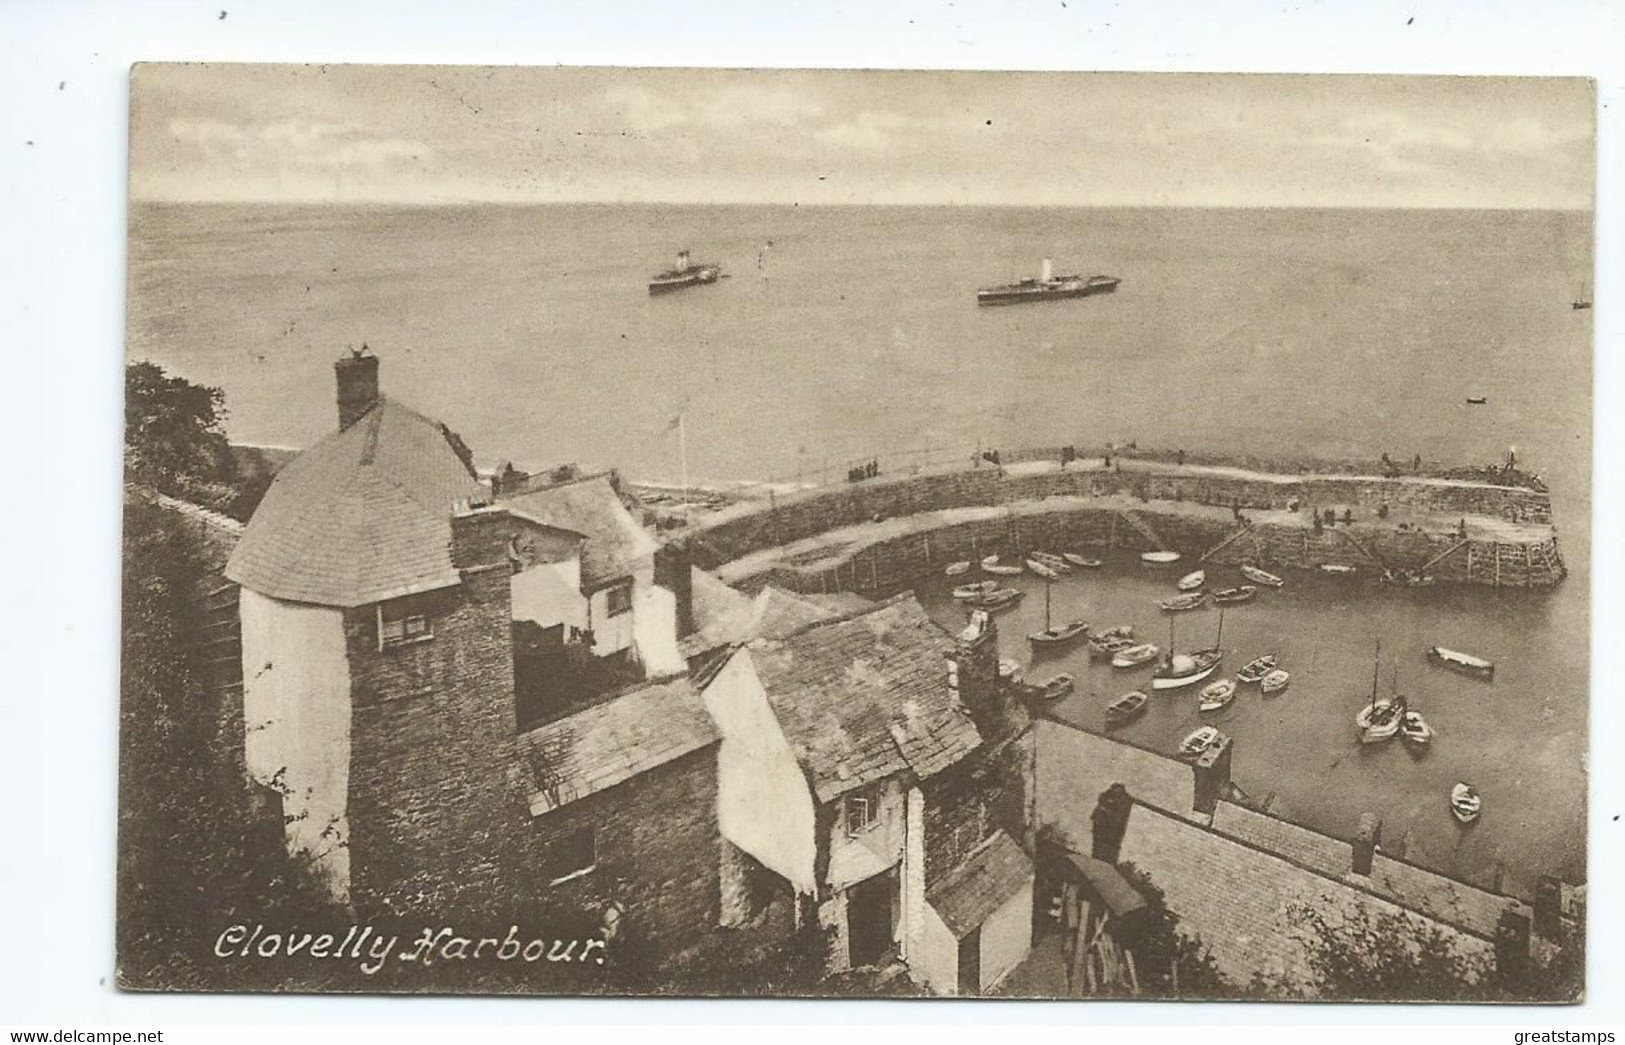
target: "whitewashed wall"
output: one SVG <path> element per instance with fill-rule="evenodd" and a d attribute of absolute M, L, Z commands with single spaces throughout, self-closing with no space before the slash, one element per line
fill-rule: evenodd
<path fill-rule="evenodd" d="M 718 818 L 722 836 L 785 879 L 801 894 L 816 892 L 814 867 L 816 830 L 814 802 L 802 771 L 772 711 L 748 651 L 738 651 L 701 694 L 723 740 L 719 750 Z"/>
<path fill-rule="evenodd" d="M 1029 954 L 1032 941 L 1032 911 L 1034 880 L 1030 875 L 1013 896 L 988 917 L 981 927 L 980 948 L 980 989 L 985 992 L 995 986 Z"/>
<path fill-rule="evenodd" d="M 348 847 L 336 844 L 348 838 L 347 795 L 351 734 L 351 693 L 342 614 L 338 609 L 285 602 L 242 588 L 240 594 L 244 688 L 245 759 L 251 777 L 268 785 L 280 778 L 285 793 L 286 841 L 291 853 L 310 852 L 335 899 L 347 900 L 349 888 Z"/>

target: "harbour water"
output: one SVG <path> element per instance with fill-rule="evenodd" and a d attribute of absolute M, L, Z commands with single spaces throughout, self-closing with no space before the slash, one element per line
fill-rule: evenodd
<path fill-rule="evenodd" d="M 1407 835 L 1409 857 L 1480 881 L 1502 866 L 1507 887 L 1523 889 L 1541 872 L 1584 877 L 1591 314 L 1568 306 L 1591 272 L 1591 215 L 1567 212 L 546 206 L 379 208 L 134 205 L 131 216 L 130 353 L 226 391 L 235 440 L 305 446 L 333 428 L 331 360 L 365 340 L 384 360 L 384 391 L 451 423 L 485 463 L 611 462 L 633 477 L 675 478 L 679 467 L 673 416 L 684 413 L 690 474 L 709 479 L 790 477 L 905 448 L 1126 443 L 1224 452 L 1492 463 L 1516 445 L 1520 463 L 1547 479 L 1570 578 L 1553 593 L 1384 589 L 1301 578 L 1225 615 L 1226 670 L 1271 649 L 1295 675 L 1290 691 L 1268 699 L 1249 686 L 1216 721 L 1237 738 L 1234 778 L 1250 794 L 1307 823 L 1344 836 L 1362 811 L 1381 815 L 1390 846 Z M 1056 585 L 1056 617 L 1136 624 L 1151 642 L 1168 641 L 1155 601 L 1172 593 L 1172 579 L 1127 563 Z M 1360 751 L 1351 719 L 1369 697 L 1372 647 L 1378 638 L 1403 690 L 1440 731 L 1432 752 L 1415 760 L 1396 743 Z M 1014 308 L 977 309 L 975 288 L 1035 273 L 1044 255 L 1061 271 L 1121 277 L 1114 294 Z M 1038 664 L 1033 675 L 1070 669 L 1080 684 L 1059 712 L 1097 726 L 1105 701 L 1147 680 L 1084 664 L 1080 654 Z M 1164 751 L 1197 724 L 1194 693 L 1159 694 L 1125 738 Z M 651 299 L 645 284 L 679 246 L 723 264 L 729 280 Z M 1497 680 L 1482 684 L 1425 667 L 1421 650 L 1435 642 L 1495 659 Z M 1472 779 L 1487 799 L 1482 821 L 1464 830 L 1449 819 L 1445 795 L 1456 778 Z M 1026 655 L 1025 634 L 1042 626 L 1042 586 L 1001 623 L 1007 653 Z M 1180 646 L 1209 644 L 1218 615 L 1210 609 L 1180 618 Z M 934 583 L 924 595 L 946 620 L 957 612 Z"/>
<path fill-rule="evenodd" d="M 1274 652 L 1292 676 L 1287 691 L 1264 697 L 1256 685 L 1242 685 L 1230 706 L 1213 714 L 1197 710 L 1198 684 L 1175 690 L 1151 690 L 1152 664 L 1125 670 L 1089 660 L 1086 644 L 1035 653 L 1025 636 L 1044 628 L 1044 582 L 1030 575 L 1012 580 L 1028 593 L 1019 607 L 998 616 L 1002 655 L 1025 665 L 1027 680 L 1039 684 L 1063 670 L 1076 678 L 1075 692 L 1051 706 L 1057 717 L 1103 732 L 1105 704 L 1136 688 L 1151 694 L 1147 713 L 1111 734 L 1159 753 L 1173 754 L 1180 740 L 1199 725 L 1214 724 L 1234 739 L 1232 777 L 1248 798 L 1289 819 L 1339 837 L 1350 837 L 1362 811 L 1382 818 L 1384 848 L 1417 863 L 1484 885 L 1528 894 L 1542 873 L 1584 880 L 1585 660 L 1559 655 L 1529 637 L 1558 635 L 1585 622 L 1567 617 L 1565 599 L 1534 593 L 1442 588 L 1414 589 L 1288 572 L 1283 590 L 1263 591 L 1250 603 L 1226 607 L 1221 635 L 1215 608 L 1169 615 L 1157 609 L 1190 565 L 1148 569 L 1133 556 L 1120 556 L 1098 570 L 1080 571 L 1051 584 L 1051 615 L 1056 624 L 1083 618 L 1100 628 L 1132 623 L 1137 639 L 1168 648 L 1171 615 L 1177 648 L 1187 651 L 1220 643 L 1227 656 L 1210 680 L 1229 677 L 1255 656 Z M 1358 743 L 1353 718 L 1371 699 L 1375 645 L 1382 643 L 1378 696 L 1401 692 L 1438 733 L 1429 749 L 1417 753 L 1396 739 L 1376 746 Z M 1494 658 L 1496 677 L 1487 683 L 1428 665 L 1424 650 L 1433 643 Z M 1463 827 L 1448 812 L 1449 788 L 1460 779 L 1473 783 L 1484 797 L 1485 811 L 1478 823 Z M 952 628 L 965 619 L 945 577 L 920 588 L 921 599 L 936 619 Z M 1245 582 L 1234 569 L 1209 567 L 1209 588 Z"/>

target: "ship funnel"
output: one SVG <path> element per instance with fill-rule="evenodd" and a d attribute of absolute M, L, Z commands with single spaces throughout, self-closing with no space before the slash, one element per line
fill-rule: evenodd
<path fill-rule="evenodd" d="M 1046 257 L 1042 261 L 1040 277 L 1042 281 L 1049 281 L 1052 277 L 1052 259 Z"/>
<path fill-rule="evenodd" d="M 689 269 L 690 257 L 689 250 L 678 251 L 675 264 L 675 270 L 678 272 L 685 272 Z"/>

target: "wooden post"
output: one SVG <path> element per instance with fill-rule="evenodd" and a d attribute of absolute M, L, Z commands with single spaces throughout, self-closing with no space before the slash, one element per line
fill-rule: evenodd
<path fill-rule="evenodd" d="M 1494 586 L 1498 589 L 1501 585 L 1501 545 L 1498 541 L 1494 543 Z"/>

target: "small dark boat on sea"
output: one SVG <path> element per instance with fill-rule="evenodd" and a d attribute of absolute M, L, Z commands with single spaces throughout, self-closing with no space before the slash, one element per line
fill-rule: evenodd
<path fill-rule="evenodd" d="M 1148 700 L 1148 695 L 1140 691 L 1134 691 L 1118 697 L 1105 708 L 1105 721 L 1108 728 L 1119 726 L 1144 713 Z"/>
<path fill-rule="evenodd" d="M 1084 620 L 1075 620 L 1067 624 L 1051 626 L 1042 631 L 1029 634 L 1028 640 L 1035 645 L 1055 645 L 1070 642 L 1084 635 L 1089 629 L 1089 623 Z"/>
<path fill-rule="evenodd" d="M 1216 591 L 1211 594 L 1212 601 L 1216 604 L 1233 604 L 1247 602 L 1256 596 L 1258 589 L 1255 585 L 1242 585 L 1237 587 L 1223 589 Z"/>
<path fill-rule="evenodd" d="M 979 289 L 977 293 L 978 306 L 1009 305 L 1064 298 L 1080 297 L 1110 292 L 1116 289 L 1122 280 L 1115 277 L 1100 275 L 1086 277 L 1075 275 L 1054 276 L 1051 259 L 1043 259 L 1041 274 L 1038 278 L 1025 278 L 1014 283 Z"/>
<path fill-rule="evenodd" d="M 1267 654 L 1259 657 L 1250 662 L 1237 672 L 1237 681 L 1244 683 L 1256 683 L 1261 682 L 1263 678 L 1277 667 L 1278 659 L 1274 654 Z"/>
<path fill-rule="evenodd" d="M 994 612 L 1013 607 L 1026 593 L 1018 589 L 1001 588 L 984 595 L 968 598 L 962 601 L 969 607 Z"/>
<path fill-rule="evenodd" d="M 1075 682 L 1074 677 L 1067 673 L 1060 673 L 1041 684 L 1042 699 L 1046 701 L 1053 701 L 1058 700 L 1068 695 L 1073 691 Z"/>
<path fill-rule="evenodd" d="M 712 262 L 693 263 L 688 250 L 678 252 L 674 267 L 651 278 L 648 287 L 650 295 L 664 294 L 699 285 L 714 283 L 722 276 L 720 264 Z"/>
<path fill-rule="evenodd" d="M 1481 396 L 1468 396 L 1466 402 L 1470 405 L 1483 405 L 1487 404 L 1487 397 Z"/>

